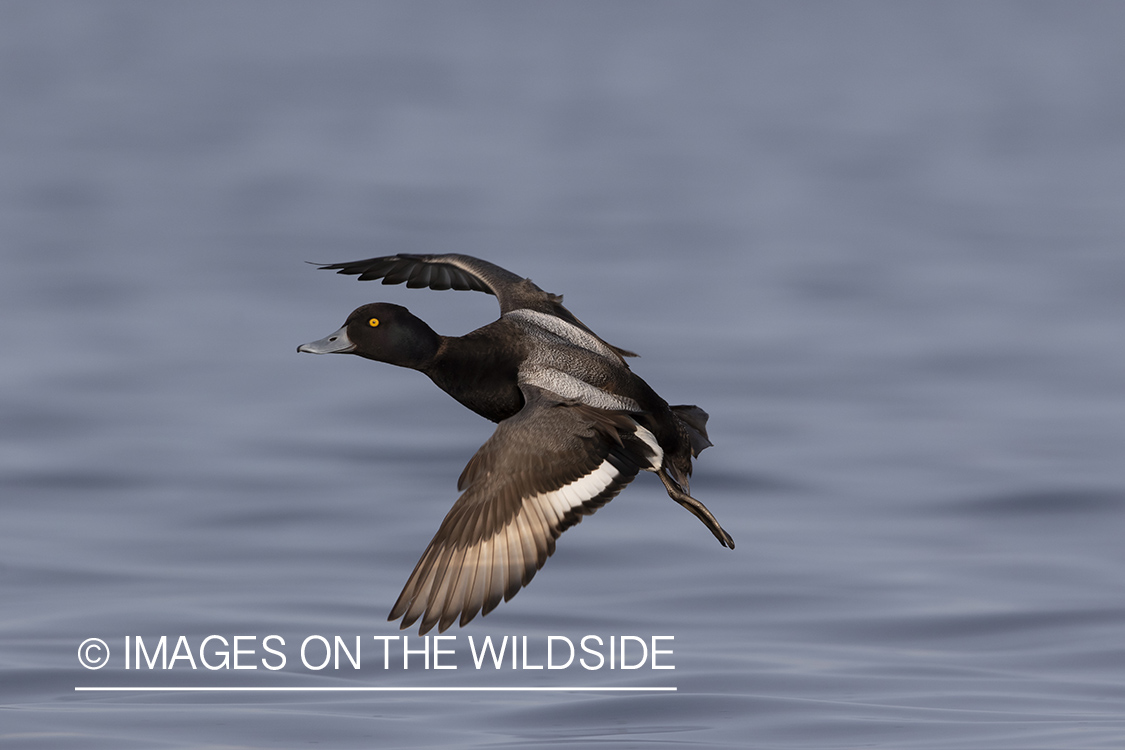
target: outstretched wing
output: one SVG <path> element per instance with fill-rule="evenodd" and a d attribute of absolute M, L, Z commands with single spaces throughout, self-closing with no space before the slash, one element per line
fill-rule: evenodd
<path fill-rule="evenodd" d="M 358 276 L 359 280 L 381 280 L 386 285 L 405 283 L 408 288 L 428 288 L 436 290 L 473 290 L 487 293 L 497 297 L 502 315 L 517 309 L 529 309 L 559 317 L 595 335 L 562 304 L 562 296 L 545 292 L 531 281 L 489 262 L 462 254 L 424 255 L 401 254 L 356 261 L 317 265 L 321 270 L 336 270 L 338 274 Z M 638 355 L 607 344 L 622 357 Z"/>
<path fill-rule="evenodd" d="M 528 583 L 553 552 L 558 535 L 616 496 L 642 469 L 660 465 L 659 449 L 653 436 L 625 413 L 604 411 L 573 402 L 560 401 L 550 393 L 524 385 L 525 407 L 518 413 L 502 423 L 466 466 L 458 485 L 463 491 L 420 559 L 390 613 L 388 620 L 402 619 L 403 630 L 421 618 L 420 634 L 437 625 L 442 632 L 459 620 L 462 627 L 480 612 L 485 615 Z"/>
<path fill-rule="evenodd" d="M 319 265 L 320 269 L 333 270 L 345 275 L 358 275 L 360 281 L 382 279 L 382 283 L 387 285 L 405 283 L 408 288 L 428 288 L 436 290 L 474 290 L 494 295 L 500 299 L 502 307 L 508 289 L 525 281 L 522 277 L 493 264 L 470 256 L 456 254 L 436 255 L 418 255 L 402 254 L 349 262 Z"/>

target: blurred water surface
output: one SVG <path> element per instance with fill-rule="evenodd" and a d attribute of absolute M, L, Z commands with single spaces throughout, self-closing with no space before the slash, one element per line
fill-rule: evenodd
<path fill-rule="evenodd" d="M 0 572 L 0 740 L 5 748 L 254 747 L 637 747 L 1111 748 L 1125 741 L 1125 212 L 1125 6 L 1118 4 L 172 3 L 6 3 L 0 11 L 0 253 Z M 739 541 L 728 553 L 648 475 L 571 532 L 527 591 L 457 633 L 457 670 L 326 669 L 125 671 L 124 636 L 282 635 L 292 647 L 307 635 L 397 635 L 383 617 L 454 497 L 459 470 L 492 430 L 417 374 L 353 358 L 297 356 L 295 346 L 333 331 L 354 306 L 377 299 L 405 304 L 443 333 L 463 333 L 493 319 L 496 303 L 487 295 L 380 287 L 315 271 L 303 261 L 341 261 L 397 252 L 468 252 L 535 279 L 610 342 L 642 353 L 633 367 L 669 400 L 705 407 L 715 447 L 700 456 L 693 488 Z M 587 635 L 674 635 L 674 670 L 474 670 L 465 639 L 525 634 L 532 643 Z M 677 693 L 75 693 L 75 686 L 676 686 Z M 106 670 L 82 670 L 74 653 L 86 637 L 104 637 L 114 654 Z"/>

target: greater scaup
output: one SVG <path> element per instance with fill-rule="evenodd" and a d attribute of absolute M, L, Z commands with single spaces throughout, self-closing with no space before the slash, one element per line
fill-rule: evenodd
<path fill-rule="evenodd" d="M 725 547 L 734 549 L 734 541 L 703 504 L 689 495 L 692 458 L 709 445 L 705 427 L 708 415 L 696 406 L 670 406 L 630 369 L 624 358 L 637 355 L 606 343 L 562 305 L 562 297 L 544 292 L 531 281 L 485 261 L 464 255 L 400 255 L 319 266 L 340 273 L 415 288 L 478 290 L 498 297 L 501 318 L 462 337 L 441 336 L 403 307 L 381 302 L 358 307 L 336 333 L 297 348 L 299 352 L 352 354 L 421 371 L 463 405 L 499 425 L 466 466 L 457 484 L 461 493 L 421 557 L 389 615 L 405 629 L 421 618 L 420 634 L 437 625 L 441 633 L 459 618 L 462 627 L 480 612 L 485 615 L 528 583 L 554 550 L 555 538 L 614 497 L 642 470 L 657 473 L 671 498 L 697 516 Z"/>

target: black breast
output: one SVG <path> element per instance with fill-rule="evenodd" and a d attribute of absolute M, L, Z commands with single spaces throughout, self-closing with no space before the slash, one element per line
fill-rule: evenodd
<path fill-rule="evenodd" d="M 430 366 L 424 370 L 436 385 L 472 411 L 494 422 L 499 422 L 517 413 L 523 407 L 523 398 L 517 383 L 518 371 L 525 352 L 518 339 L 505 336 L 493 326 L 487 326 L 464 336 L 444 338 L 438 352 Z"/>

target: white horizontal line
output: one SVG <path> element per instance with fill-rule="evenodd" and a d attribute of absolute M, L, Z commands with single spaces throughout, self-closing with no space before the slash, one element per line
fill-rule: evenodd
<path fill-rule="evenodd" d="M 253 687 L 233 686 L 171 686 L 167 687 L 147 686 L 107 686 L 103 687 L 77 686 L 73 690 L 80 692 L 587 692 L 591 691 L 604 692 L 677 692 L 677 687 L 554 687 L 532 686 L 500 687 L 379 687 L 372 686 L 308 687 L 286 686 Z"/>

